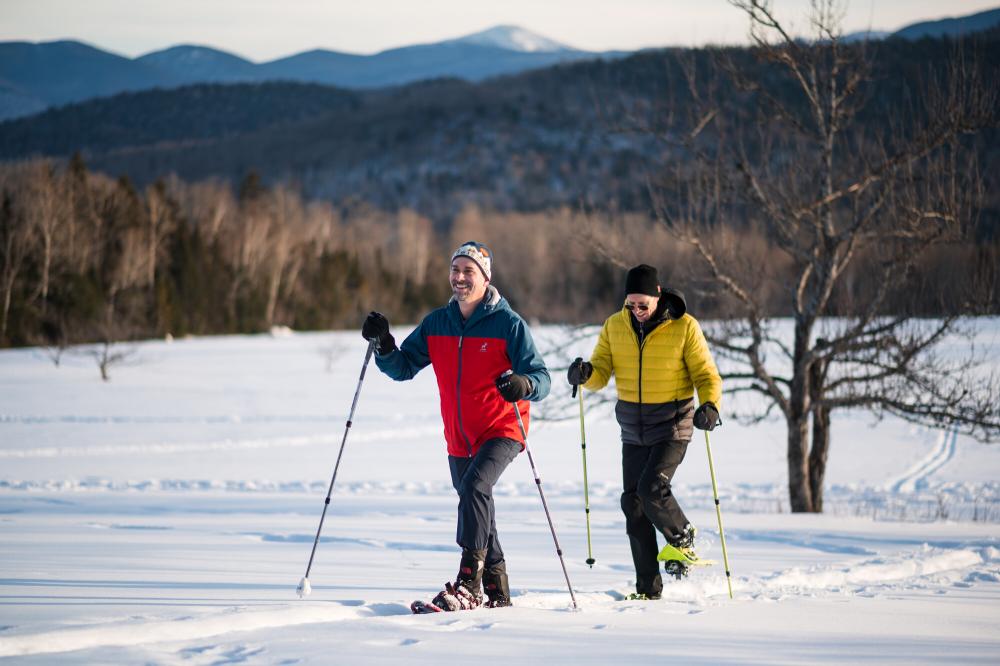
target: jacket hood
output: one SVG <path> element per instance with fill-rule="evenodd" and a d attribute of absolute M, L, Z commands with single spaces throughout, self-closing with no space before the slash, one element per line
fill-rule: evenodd
<path fill-rule="evenodd" d="M 668 288 L 662 290 L 659 306 L 657 310 L 665 309 L 670 319 L 679 319 L 687 312 L 686 301 L 683 293 L 676 289 Z"/>
<path fill-rule="evenodd" d="M 642 327 L 643 334 L 648 334 L 663 322 L 679 319 L 686 313 L 686 302 L 682 293 L 675 289 L 663 289 L 656 309 Z M 636 334 L 640 335 L 640 324 L 633 314 L 623 304 L 622 313 L 631 325 Z"/>
<path fill-rule="evenodd" d="M 650 319 L 650 321 L 662 322 L 671 319 L 679 319 L 684 316 L 687 310 L 685 297 L 679 290 L 668 288 L 662 290 L 660 298 L 656 309 Z M 623 304 L 622 311 L 626 313 L 631 314 Z"/>

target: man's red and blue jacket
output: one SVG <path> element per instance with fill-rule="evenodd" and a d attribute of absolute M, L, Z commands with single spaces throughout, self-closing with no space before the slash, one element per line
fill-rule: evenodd
<path fill-rule="evenodd" d="M 539 401 L 549 393 L 551 380 L 542 358 L 535 347 L 527 325 L 491 285 L 486 296 L 468 320 L 464 320 L 455 299 L 427 315 L 397 349 L 384 356 L 376 355 L 376 363 L 382 372 L 397 381 L 410 380 L 428 364 L 432 364 L 438 383 L 445 438 L 449 456 L 473 457 L 485 441 L 501 437 L 523 442 L 512 404 L 505 401 L 495 386 L 495 379 L 508 370 L 531 379 L 532 391 L 518 404 L 526 431 L 529 424 L 529 401 Z"/>

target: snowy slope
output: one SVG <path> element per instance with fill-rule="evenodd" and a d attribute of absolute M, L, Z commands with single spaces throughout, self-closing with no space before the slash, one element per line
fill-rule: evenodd
<path fill-rule="evenodd" d="M 725 663 L 994 663 L 1000 646 L 1000 517 L 997 510 L 1000 450 L 960 436 L 857 415 L 835 420 L 826 516 L 788 515 L 782 428 L 774 422 L 746 429 L 729 420 L 712 438 L 736 597 L 727 595 L 703 440 L 695 439 L 677 478 L 677 495 L 701 529 L 699 549 L 719 563 L 667 588 L 664 600 L 653 603 L 623 601 L 632 586 L 632 568 L 620 510 L 618 430 L 606 411 L 589 415 L 587 426 L 594 568 L 588 568 L 578 421 L 534 424 L 530 441 L 579 605 L 574 612 L 525 456 L 508 469 L 497 488 L 498 524 L 509 561 L 515 608 L 419 617 L 409 615 L 408 602 L 430 596 L 456 569 L 455 498 L 449 482 L 433 375 L 428 370 L 406 385 L 392 382 L 371 367 L 364 385 L 312 573 L 313 595 L 298 601 L 293 589 L 304 571 L 365 350 L 356 332 L 182 340 L 139 344 L 130 365 L 112 369 L 112 382 L 102 383 L 91 358 L 65 355 L 58 370 L 36 349 L 0 351 L 0 658 L 20 663 L 433 663 L 470 649 L 522 663 L 604 664 L 623 661 Z M 982 321 L 984 341 L 996 341 L 1000 324 Z"/>

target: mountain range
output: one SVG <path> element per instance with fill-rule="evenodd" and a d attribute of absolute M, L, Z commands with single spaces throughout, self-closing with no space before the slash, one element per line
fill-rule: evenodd
<path fill-rule="evenodd" d="M 672 113 L 684 118 L 692 105 L 682 63 L 709 71 L 720 55 L 743 69 L 751 80 L 769 77 L 767 65 L 756 60 L 749 48 L 646 50 L 623 58 L 585 60 L 474 82 L 447 77 L 380 89 L 353 90 L 299 82 L 216 83 L 125 93 L 75 104 L 0 123 L 0 162 L 47 156 L 62 159 L 78 152 L 90 169 L 114 176 L 126 175 L 140 187 L 172 173 L 185 181 L 222 180 L 235 185 L 254 173 L 263 183 L 290 183 L 306 197 L 349 206 L 358 201 L 386 210 L 409 208 L 436 221 L 446 222 L 469 204 L 495 210 L 542 210 L 600 203 L 625 212 L 649 210 L 647 179 L 668 160 L 686 159 L 683 151 L 665 150 L 654 132 L 633 131 L 638 127 L 659 127 L 663 100 L 670 100 Z M 876 135 L 895 132 L 893 114 L 928 77 L 944 74 L 957 49 L 981 60 L 982 77 L 992 77 L 1000 65 L 1000 27 L 958 45 L 947 39 L 889 39 L 870 47 L 872 83 L 858 119 Z M 983 173 L 1000 173 L 1000 150 L 993 131 L 978 164 Z M 724 86 L 719 95 L 733 108 L 740 106 L 741 91 Z"/>
<path fill-rule="evenodd" d="M 457 39 L 390 49 L 369 56 L 317 49 L 258 64 L 224 51 L 200 45 L 179 45 L 130 59 L 75 40 L 40 43 L 0 42 L 0 120 L 32 115 L 53 107 L 120 93 L 158 88 L 165 89 L 200 83 L 250 83 L 268 81 L 289 81 L 327 85 L 353 89 L 375 89 L 442 77 L 453 77 L 475 82 L 496 76 L 588 59 L 615 59 L 628 54 L 620 51 L 596 52 L 575 49 L 514 25 L 502 25 Z M 912 24 L 892 33 L 870 31 L 848 35 L 846 39 L 878 39 L 895 36 L 911 40 L 945 35 L 956 36 L 1000 25 L 1000 8 L 966 16 Z"/>
<path fill-rule="evenodd" d="M 359 55 L 327 50 L 313 50 L 259 64 L 217 49 L 195 45 L 181 45 L 129 59 L 77 41 L 60 41 L 44 43 L 0 42 L 0 120 L 34 114 L 51 107 L 120 93 L 157 88 L 170 88 L 199 83 L 247 83 L 269 81 L 294 81 L 357 89 L 379 88 L 439 77 L 456 77 L 471 81 L 583 59 L 622 56 L 624 52 L 598 53 L 574 49 L 516 26 L 499 26 L 464 37 L 435 43 L 391 49 L 372 55 Z"/>

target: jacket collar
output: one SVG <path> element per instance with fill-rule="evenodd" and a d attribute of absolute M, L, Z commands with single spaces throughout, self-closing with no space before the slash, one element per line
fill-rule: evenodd
<path fill-rule="evenodd" d="M 450 299 L 448 305 L 448 311 L 460 326 L 467 326 L 485 317 L 502 308 L 505 302 L 497 289 L 492 285 L 488 285 L 483 299 L 472 313 L 468 320 L 463 319 L 456 297 L 453 295 Z"/>
<path fill-rule="evenodd" d="M 657 306 L 649 320 L 645 321 L 642 331 L 642 337 L 647 337 L 657 328 L 663 323 L 670 321 L 667 305 L 664 299 L 661 297 L 658 302 Z M 638 337 L 640 334 L 640 324 L 631 312 L 623 305 L 621 312 L 622 315 L 629 324 Z"/>

